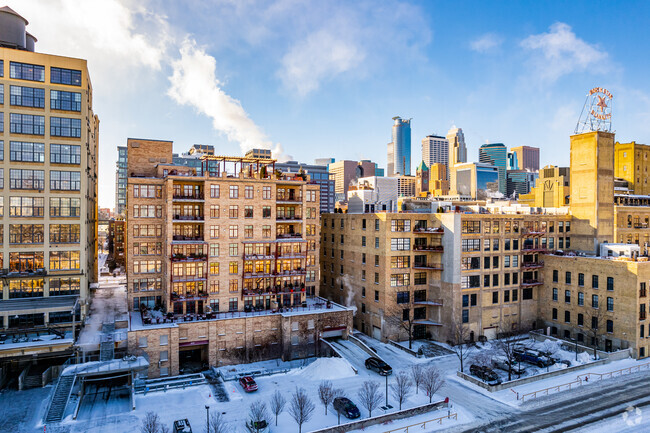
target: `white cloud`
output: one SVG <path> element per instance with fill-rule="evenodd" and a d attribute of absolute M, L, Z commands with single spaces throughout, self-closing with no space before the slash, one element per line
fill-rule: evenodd
<path fill-rule="evenodd" d="M 533 66 L 539 76 L 544 80 L 553 81 L 564 75 L 578 71 L 592 70 L 598 72 L 608 69 L 608 54 L 597 47 L 576 36 L 569 25 L 559 22 L 552 25 L 548 32 L 529 36 L 521 42 L 521 46 L 532 53 L 540 53 L 541 57 L 532 57 Z"/>
<path fill-rule="evenodd" d="M 490 51 L 500 46 L 503 42 L 503 38 L 493 33 L 487 33 L 474 40 L 470 42 L 470 48 L 474 51 L 481 53 L 485 53 Z"/>
<path fill-rule="evenodd" d="M 282 58 L 282 71 L 279 73 L 285 87 L 296 92 L 301 97 L 317 89 L 322 81 L 331 79 L 357 66 L 365 56 L 359 47 L 355 46 L 354 42 L 344 38 L 329 30 L 323 29 L 309 35 L 306 39 L 298 43 Z"/>
<path fill-rule="evenodd" d="M 180 58 L 172 62 L 173 75 L 169 78 L 171 85 L 168 91 L 168 95 L 179 104 L 192 106 L 200 113 L 212 119 L 213 128 L 225 134 L 229 140 L 239 143 L 242 152 L 254 148 L 272 148 L 273 144 L 255 123 L 250 118 L 239 101 L 226 94 L 222 89 L 222 84 L 216 76 L 216 59 L 208 54 L 191 39 L 186 39 L 180 48 Z M 278 143 L 273 150 L 277 153 L 281 153 L 282 149 Z"/>

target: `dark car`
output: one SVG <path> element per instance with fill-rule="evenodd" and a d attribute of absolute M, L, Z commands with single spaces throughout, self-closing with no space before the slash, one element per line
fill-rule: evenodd
<path fill-rule="evenodd" d="M 392 374 L 392 368 L 386 363 L 382 360 L 375 357 L 371 357 L 365 360 L 365 367 L 370 370 L 376 371 L 379 374 L 383 376 L 387 376 Z"/>
<path fill-rule="evenodd" d="M 258 386 L 254 380 L 251 376 L 244 376 L 239 379 L 239 382 L 243 389 L 247 392 L 253 392 L 258 390 Z"/>
<path fill-rule="evenodd" d="M 501 383 L 501 380 L 497 374 L 491 369 L 489 367 L 476 365 L 470 365 L 470 374 L 474 375 L 485 382 L 489 385 L 497 385 Z"/>
<path fill-rule="evenodd" d="M 541 368 L 550 366 L 556 363 L 554 359 L 534 350 L 530 350 L 514 349 L 514 356 L 517 361 L 521 361 L 526 362 L 530 364 L 536 365 Z"/>
<path fill-rule="evenodd" d="M 255 421 L 249 420 L 246 424 L 246 426 L 247 430 L 251 433 L 266 433 L 269 431 L 268 426 L 268 424 L 266 420 L 261 420 Z"/>
<path fill-rule="evenodd" d="M 344 415 L 346 418 L 351 419 L 360 418 L 360 412 L 356 405 L 349 399 L 345 397 L 338 397 L 334 399 L 333 406 L 336 411 Z"/>
<path fill-rule="evenodd" d="M 173 427 L 173 433 L 192 433 L 192 430 L 189 422 L 188 419 L 181 419 L 183 420 L 178 420 L 174 421 Z"/>

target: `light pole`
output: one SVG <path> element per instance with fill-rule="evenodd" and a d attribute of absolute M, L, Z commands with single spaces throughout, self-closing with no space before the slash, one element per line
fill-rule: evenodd
<path fill-rule="evenodd" d="M 205 405 L 206 413 L 206 419 L 207 433 L 211 432 L 210 431 L 209 416 L 209 409 L 210 409 L 209 405 Z"/>
<path fill-rule="evenodd" d="M 575 356 L 575 360 L 578 361 L 578 342 L 577 338 L 574 339 L 575 345 L 575 351 L 576 355 Z"/>
<path fill-rule="evenodd" d="M 388 375 L 385 376 L 386 380 L 385 390 L 386 402 L 386 406 L 388 409 Z"/>

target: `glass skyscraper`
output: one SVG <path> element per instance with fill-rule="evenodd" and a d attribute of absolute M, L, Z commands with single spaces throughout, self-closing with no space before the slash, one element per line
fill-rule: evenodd
<path fill-rule="evenodd" d="M 402 119 L 398 116 L 393 118 L 394 122 L 392 129 L 392 142 L 388 144 L 388 162 L 387 166 L 388 176 L 394 176 L 398 173 L 402 175 L 411 175 L 411 129 L 410 125 L 411 119 Z"/>
<path fill-rule="evenodd" d="M 491 143 L 482 145 L 479 149 L 479 162 L 489 164 L 498 168 L 498 191 L 505 195 L 507 194 L 507 179 L 506 175 L 507 167 L 507 149 L 505 145 L 501 143 Z"/>

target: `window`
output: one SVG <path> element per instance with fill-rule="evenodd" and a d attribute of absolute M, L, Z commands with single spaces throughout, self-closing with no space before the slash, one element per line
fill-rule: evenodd
<path fill-rule="evenodd" d="M 607 333 L 613 333 L 614 331 L 613 327 L 614 329 L 613 321 L 611 320 L 607 320 L 606 323 L 606 329 Z"/>
<path fill-rule="evenodd" d="M 44 190 L 44 170 L 16 169 L 10 169 L 10 189 Z"/>
<path fill-rule="evenodd" d="M 162 346 L 164 346 L 168 345 L 168 335 L 160 335 L 159 342 L 159 344 Z M 162 356 L 161 357 L 162 359 Z M 166 356 L 165 357 L 166 359 Z"/>
<path fill-rule="evenodd" d="M 480 251 L 480 239 L 462 239 L 461 243 L 461 247 L 463 252 L 473 252 Z"/>
<path fill-rule="evenodd" d="M 463 221 L 462 224 L 462 233 L 471 234 L 475 234 L 480 233 L 480 221 Z"/>
<path fill-rule="evenodd" d="M 401 251 L 410 250 L 410 239 L 408 238 L 392 238 L 391 241 L 391 250 L 394 251 Z"/>
<path fill-rule="evenodd" d="M 36 65 L 14 62 L 10 62 L 10 78 L 17 79 L 27 80 L 32 81 L 44 82 L 44 66 Z"/>
<path fill-rule="evenodd" d="M 518 300 L 518 291 L 517 289 L 513 289 L 512 292 L 512 300 L 513 302 L 517 302 Z M 475 303 L 472 305 L 476 305 Z M 473 296 L 475 296 L 474 294 Z"/>
<path fill-rule="evenodd" d="M 80 172 L 72 171 L 59 171 L 52 170 L 50 173 L 50 189 L 53 190 L 80 191 Z"/>
<path fill-rule="evenodd" d="M 398 220 L 395 219 L 391 220 L 391 231 L 394 232 L 410 232 L 411 230 L 411 222 L 410 220 L 400 219 Z"/>
<path fill-rule="evenodd" d="M 240 198 L 239 197 L 239 186 L 235 185 L 230 185 L 229 190 L 229 198 L 234 199 Z"/>
<path fill-rule="evenodd" d="M 270 238 L 271 236 L 271 226 L 269 225 L 266 225 L 262 226 L 262 234 L 263 238 Z"/>
<path fill-rule="evenodd" d="M 264 186 L 262 190 L 262 198 L 265 199 L 271 199 L 271 193 L 272 195 L 271 187 L 269 186 Z"/>
<path fill-rule="evenodd" d="M 253 206 L 245 206 L 244 209 L 244 218 L 253 218 Z"/>
<path fill-rule="evenodd" d="M 570 323 L 570 311 L 565 311 L 565 312 L 564 316 L 565 315 L 564 319 L 565 323 Z"/>
<path fill-rule="evenodd" d="M 10 161 L 35 162 L 44 162 L 44 143 L 38 143 L 24 142 L 10 141 Z"/>
<path fill-rule="evenodd" d="M 510 292 L 511 291 L 507 290 L 503 292 L 504 297 L 504 301 L 505 303 L 510 302 Z"/>
<path fill-rule="evenodd" d="M 396 303 L 399 304 L 407 304 L 411 301 L 409 301 L 410 296 L 410 292 L 406 291 L 402 291 L 404 292 L 397 292 Z"/>
<path fill-rule="evenodd" d="M 379 238 L 377 237 L 375 237 L 375 249 L 378 249 L 379 247 Z"/>
<path fill-rule="evenodd" d="M 213 198 L 219 198 L 220 196 L 220 185 L 216 185 L 212 184 L 214 185 L 210 185 L 210 197 Z"/>
<path fill-rule="evenodd" d="M 614 311 L 614 301 L 613 297 L 607 297 L 607 311 Z"/>
<path fill-rule="evenodd" d="M 592 307 L 596 309 L 598 308 L 598 295 L 592 295 Z"/>
<path fill-rule="evenodd" d="M 80 224 L 50 224 L 49 233 L 50 243 L 80 243 Z"/>
<path fill-rule="evenodd" d="M 238 244 L 236 243 L 230 243 L 229 246 L 229 255 L 230 257 L 234 257 L 238 256 Z"/>
<path fill-rule="evenodd" d="M 592 288 L 597 289 L 598 289 L 598 275 L 592 275 Z"/>
<path fill-rule="evenodd" d="M 147 337 L 140 337 L 138 346 L 141 348 L 149 347 L 148 346 Z"/>
<path fill-rule="evenodd" d="M 81 120 L 79 119 L 70 118 L 50 117 L 50 135 L 60 137 L 72 137 L 79 138 L 81 135 Z"/>
<path fill-rule="evenodd" d="M 392 256 L 391 259 L 391 268 L 395 269 L 402 268 L 409 268 L 410 266 L 410 256 Z"/>
<path fill-rule="evenodd" d="M 79 112 L 81 111 L 81 93 L 75 92 L 71 92 L 52 90 L 50 92 L 50 108 L 58 110 L 74 111 Z"/>
<path fill-rule="evenodd" d="M 80 290 L 80 278 L 51 278 L 49 284 L 49 296 L 78 295 Z"/>
<path fill-rule="evenodd" d="M 558 301 L 558 290 L 557 288 L 553 288 L 552 291 L 552 300 L 554 301 Z"/>
<path fill-rule="evenodd" d="M 51 270 L 71 270 L 80 268 L 79 255 L 79 251 L 50 251 L 49 262 Z"/>
<path fill-rule="evenodd" d="M 262 214 L 263 218 L 271 218 L 271 207 L 269 206 L 263 206 L 262 209 Z"/>
<path fill-rule="evenodd" d="M 467 309 L 463 310 L 462 311 L 462 323 L 468 323 L 469 321 L 469 310 L 465 310 Z"/>
<path fill-rule="evenodd" d="M 558 270 L 553 270 L 553 282 L 557 283 L 559 278 L 558 275 Z"/>
<path fill-rule="evenodd" d="M 614 278 L 612 277 L 607 277 L 607 290 L 609 291 L 613 291 L 614 289 Z"/>
<path fill-rule="evenodd" d="M 252 186 L 245 186 L 245 198 L 248 199 L 253 199 L 254 197 L 254 187 Z"/>
<path fill-rule="evenodd" d="M 44 135 L 45 131 L 45 123 L 44 116 L 14 113 L 10 113 L 10 130 L 12 134 Z"/>
<path fill-rule="evenodd" d="M 375 290 L 374 293 L 374 298 L 375 302 L 379 302 L 379 291 Z"/>
<path fill-rule="evenodd" d="M 50 147 L 50 163 L 69 164 L 73 164 L 78 165 L 81 163 L 80 146 L 78 145 L 73 145 L 51 144 Z"/>
<path fill-rule="evenodd" d="M 418 272 L 414 273 L 414 284 L 417 285 L 422 285 L 427 284 L 427 281 L 426 272 Z"/>
<path fill-rule="evenodd" d="M 10 237 L 9 240 L 10 244 L 42 244 L 44 236 L 44 228 L 43 224 L 9 224 L 9 233 Z"/>
<path fill-rule="evenodd" d="M 392 274 L 391 277 L 391 286 L 394 287 L 408 286 L 410 283 L 410 274 L 406 273 L 404 274 Z"/>
<path fill-rule="evenodd" d="M 569 290 L 565 290 L 565 303 L 570 303 L 571 301 L 571 291 Z"/>
<path fill-rule="evenodd" d="M 15 217 L 44 217 L 44 199 L 41 197 L 10 197 L 10 216 Z"/>
<path fill-rule="evenodd" d="M 61 84 L 77 86 L 81 86 L 81 70 L 76 70 L 54 67 L 50 67 L 50 75 L 51 83 L 56 84 Z"/>
<path fill-rule="evenodd" d="M 45 97 L 45 93 L 44 89 L 18 86 L 11 85 L 10 88 L 10 104 L 13 106 L 18 106 L 40 108 L 44 108 Z"/>
<path fill-rule="evenodd" d="M 80 217 L 80 198 L 52 197 L 50 199 L 50 217 Z M 156 235 L 161 237 L 161 233 Z"/>
<path fill-rule="evenodd" d="M 553 308 L 552 311 L 552 320 L 557 320 L 558 310 L 555 308 Z"/>
<path fill-rule="evenodd" d="M 497 291 L 493 292 L 492 293 L 492 302 L 493 304 L 497 304 L 499 301 L 499 292 Z"/>
<path fill-rule="evenodd" d="M 578 306 L 584 306 L 584 293 L 580 292 L 578 294 Z"/>
<path fill-rule="evenodd" d="M 566 272 L 565 275 L 565 283 L 567 284 L 571 284 L 571 272 Z"/>
<path fill-rule="evenodd" d="M 584 315 L 581 313 L 579 313 L 577 317 L 577 325 L 579 326 L 583 326 L 584 324 Z"/>

